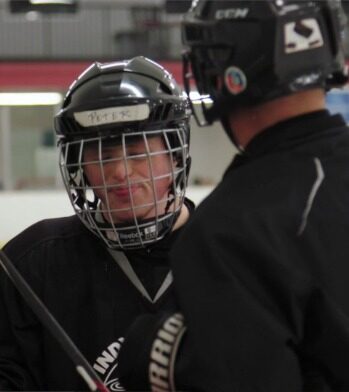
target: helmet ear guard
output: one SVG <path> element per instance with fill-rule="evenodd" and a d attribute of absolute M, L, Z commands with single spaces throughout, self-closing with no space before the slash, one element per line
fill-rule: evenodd
<path fill-rule="evenodd" d="M 307 1 L 289 0 L 247 0 L 243 1 L 229 0 L 222 1 L 204 0 L 196 0 L 184 18 L 182 24 L 182 43 L 188 48 L 183 57 L 183 66 L 185 91 L 189 94 L 195 80 L 197 94 L 201 96 L 193 106 L 193 113 L 200 127 L 222 118 L 235 107 L 254 105 L 299 91 L 320 87 L 326 89 L 341 86 L 347 82 L 348 78 L 342 46 L 342 39 L 345 15 L 338 0 Z M 200 108 L 201 116 L 197 113 Z"/>
<path fill-rule="evenodd" d="M 178 216 L 184 200 L 190 163 L 189 149 L 190 135 L 189 121 L 191 112 L 188 99 L 168 72 L 156 63 L 143 57 L 137 57 L 128 61 L 103 64 L 96 63 L 91 66 L 73 83 L 68 92 L 62 108 L 55 118 L 55 129 L 59 139 L 60 157 L 60 166 L 62 177 L 75 212 L 84 224 L 109 247 L 115 249 L 130 249 L 144 247 L 160 240 L 170 232 Z M 129 207 L 111 206 L 108 188 L 122 186 L 116 183 L 107 183 L 104 177 L 104 164 L 109 161 L 104 158 L 101 152 L 106 145 L 115 144 L 122 147 L 122 157 L 114 159 L 124 162 L 125 167 L 137 159 L 137 155 L 128 155 L 128 144 L 130 140 L 143 141 L 142 159 L 146 160 L 150 176 L 143 181 L 152 184 L 153 199 L 140 204 L 135 203 L 131 190 L 133 178 L 126 177 L 128 182 L 122 185 L 127 188 L 129 193 Z M 171 170 L 158 178 L 152 171 L 152 157 L 160 154 L 169 157 Z M 85 168 L 86 164 L 96 164 L 104 181 L 102 185 L 91 184 L 86 175 Z M 155 183 L 163 177 L 173 178 L 165 199 L 158 199 Z M 99 152 L 97 161 L 92 162 L 85 161 L 84 154 L 85 149 L 94 143 Z M 162 137 L 164 151 L 154 152 L 149 150 L 148 141 L 153 137 Z M 138 211 L 153 205 L 154 216 L 146 219 L 140 217 Z M 130 210 L 128 219 L 118 223 L 114 220 L 114 216 L 123 213 Z M 103 202 L 97 194 L 103 194 Z"/>

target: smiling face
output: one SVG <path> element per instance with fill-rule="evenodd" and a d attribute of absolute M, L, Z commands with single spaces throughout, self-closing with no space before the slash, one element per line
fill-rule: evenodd
<path fill-rule="evenodd" d="M 90 187 L 101 202 L 101 210 L 106 220 L 115 223 L 126 223 L 135 219 L 142 220 L 164 214 L 169 196 L 169 190 L 173 182 L 174 164 L 166 147 L 162 136 L 145 137 L 139 136 L 137 137 L 125 137 L 121 143 L 115 144 L 101 140 L 93 143 L 86 143 L 83 153 L 83 170 Z"/>

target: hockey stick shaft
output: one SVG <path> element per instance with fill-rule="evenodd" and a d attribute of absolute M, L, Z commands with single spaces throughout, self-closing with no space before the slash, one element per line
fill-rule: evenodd
<path fill-rule="evenodd" d="M 24 279 L 4 252 L 0 249 L 0 264 L 3 269 L 32 310 L 45 327 L 49 330 L 55 339 L 59 342 L 61 346 L 73 362 L 79 375 L 83 378 L 91 391 L 109 392 L 108 388 L 103 383 L 92 367 L 57 321 Z"/>

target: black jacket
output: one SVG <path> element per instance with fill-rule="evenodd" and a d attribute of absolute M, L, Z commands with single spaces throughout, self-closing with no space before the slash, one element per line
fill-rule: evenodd
<path fill-rule="evenodd" d="M 187 333 L 176 368 L 176 383 L 178 390 L 228 392 L 263 391 L 267 392 L 349 390 L 349 130 L 340 116 L 331 116 L 324 110 L 280 123 L 257 136 L 247 147 L 245 153 L 235 159 L 227 170 L 222 181 L 208 198 L 200 204 L 193 218 L 183 231 L 171 255 L 176 295 L 187 324 Z"/>
<path fill-rule="evenodd" d="M 34 291 L 44 303 L 108 386 L 115 391 L 122 390 L 115 371 L 118 353 L 126 330 L 135 318 L 140 315 L 173 308 L 172 284 L 165 286 L 166 290 L 153 302 L 156 292 L 169 275 L 167 253 L 178 234 L 178 230 L 154 246 L 144 250 L 127 252 L 127 258 L 150 298 L 147 298 L 139 289 L 140 285 L 127 275 L 101 242 L 83 226 L 76 216 L 65 218 L 46 220 L 31 226 L 7 244 L 4 250 Z M 86 386 L 74 369 L 73 364 L 56 341 L 40 323 L 25 303 L 3 271 L 0 272 L 0 390 L 86 390 Z M 193 205 L 186 200 L 188 206 L 193 210 Z"/>

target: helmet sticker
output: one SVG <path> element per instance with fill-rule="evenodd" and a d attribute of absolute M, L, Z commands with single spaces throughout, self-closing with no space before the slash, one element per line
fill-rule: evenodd
<path fill-rule="evenodd" d="M 294 22 L 286 23 L 284 27 L 285 40 L 284 42 L 285 48 L 285 52 L 289 54 L 312 49 L 320 47 L 324 45 L 323 37 L 322 36 L 319 25 L 317 20 L 313 18 L 309 18 Z"/>
<path fill-rule="evenodd" d="M 224 81 L 227 88 L 230 93 L 234 95 L 237 95 L 241 93 L 246 89 L 247 85 L 247 81 L 246 77 L 244 73 L 241 69 L 237 67 L 231 66 L 226 69 L 224 77 Z"/>
<path fill-rule="evenodd" d="M 138 104 L 140 105 L 125 106 L 111 107 L 103 109 L 96 110 L 92 110 L 74 113 L 74 118 L 81 126 L 86 127 L 104 125 L 102 124 L 118 123 L 144 120 L 148 118 L 150 113 L 149 104 Z"/>

